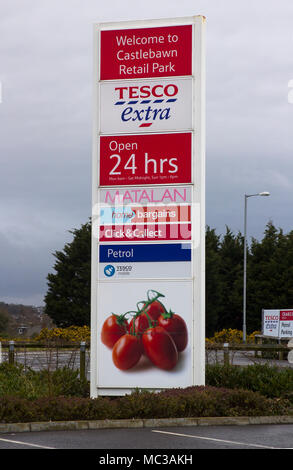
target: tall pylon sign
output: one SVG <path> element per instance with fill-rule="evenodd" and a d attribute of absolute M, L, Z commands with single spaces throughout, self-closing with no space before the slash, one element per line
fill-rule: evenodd
<path fill-rule="evenodd" d="M 136 388 L 156 390 L 204 384 L 205 368 L 205 112 L 205 18 L 201 16 L 176 19 L 94 24 L 94 102 L 92 168 L 92 204 L 91 355 L 91 396 L 106 395 L 122 395 Z"/>

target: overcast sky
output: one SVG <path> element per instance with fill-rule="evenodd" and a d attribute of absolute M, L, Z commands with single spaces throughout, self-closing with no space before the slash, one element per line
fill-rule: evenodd
<path fill-rule="evenodd" d="M 149 0 L 145 2 L 138 0 L 2 0 L 0 6 L 0 81 L 2 85 L 2 101 L 0 108 L 0 301 L 41 305 L 46 291 L 46 275 L 53 270 L 54 258 L 52 253 L 63 248 L 64 244 L 72 239 L 68 231 L 86 222 L 91 214 L 91 155 L 93 39 L 91 26 L 95 22 L 180 17 L 201 14 L 207 17 L 206 168 L 206 222 L 220 234 L 225 232 L 226 224 L 235 232 L 243 231 L 244 194 L 270 190 L 270 198 L 257 197 L 249 199 L 248 216 L 248 235 L 261 240 L 265 227 L 269 220 L 286 232 L 292 231 L 293 169 L 293 105 L 288 102 L 288 83 L 293 77 L 293 0 L 236 0 Z"/>

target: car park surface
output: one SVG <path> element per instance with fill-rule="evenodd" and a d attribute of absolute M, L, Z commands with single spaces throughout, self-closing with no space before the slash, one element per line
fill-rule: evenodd
<path fill-rule="evenodd" d="M 124 429 L 106 429 L 71 431 L 56 431 L 34 432 L 0 434 L 0 449 L 45 449 L 49 450 L 70 449 L 91 449 L 107 451 L 114 449 L 128 450 L 131 456 L 131 450 L 142 449 L 154 450 L 165 449 L 251 449 L 265 449 L 269 450 L 286 449 L 293 449 L 293 424 L 274 425 L 192 426 L 185 427 L 181 426 L 160 428 Z"/>

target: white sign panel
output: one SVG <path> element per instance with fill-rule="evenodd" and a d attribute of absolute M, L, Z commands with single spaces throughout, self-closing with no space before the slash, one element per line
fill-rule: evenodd
<path fill-rule="evenodd" d="M 101 114 L 101 134 L 122 133 L 142 133 L 158 131 L 187 130 L 192 129 L 192 108 L 193 104 L 192 95 L 192 78 L 186 78 L 178 79 L 174 78 L 170 79 L 146 80 L 115 82 L 102 82 L 100 85 L 100 107 L 103 111 Z"/>
<path fill-rule="evenodd" d="M 262 332 L 263 335 L 273 337 L 278 337 L 279 335 L 279 310 L 263 310 Z"/>

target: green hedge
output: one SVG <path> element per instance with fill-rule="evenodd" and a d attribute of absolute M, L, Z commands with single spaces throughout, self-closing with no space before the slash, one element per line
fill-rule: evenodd
<path fill-rule="evenodd" d="M 206 384 L 217 387 L 224 387 L 233 389 L 238 388 L 242 388 L 247 390 L 256 391 L 269 398 L 288 398 L 293 405 L 293 368 L 282 368 L 265 364 L 254 364 L 243 367 L 230 365 L 225 366 L 217 364 L 206 366 Z"/>
<path fill-rule="evenodd" d="M 258 393 L 244 390 L 233 390 L 210 387 L 190 387 L 185 389 L 174 389 L 157 393 L 142 391 L 136 391 L 129 395 L 115 398 L 99 397 L 95 399 L 74 397 L 44 397 L 34 400 L 29 400 L 24 398 L 7 396 L 0 397 L 0 422 L 4 423 L 41 421 L 86 420 L 144 418 L 208 417 L 223 416 L 246 416 L 293 415 L 293 408 L 287 400 L 265 398 Z"/>
<path fill-rule="evenodd" d="M 9 423 L 15 422 L 112 419 L 201 417 L 236 416 L 293 415 L 293 370 L 256 365 L 246 367 L 210 365 L 206 369 L 206 386 L 171 389 L 157 393 L 137 390 L 131 394 L 121 397 L 100 397 L 96 399 L 89 398 L 89 383 L 79 380 L 77 371 L 67 368 L 51 372 L 46 371 L 36 372 L 29 370 L 25 371 L 22 365 L 0 364 L 0 422 Z"/>

